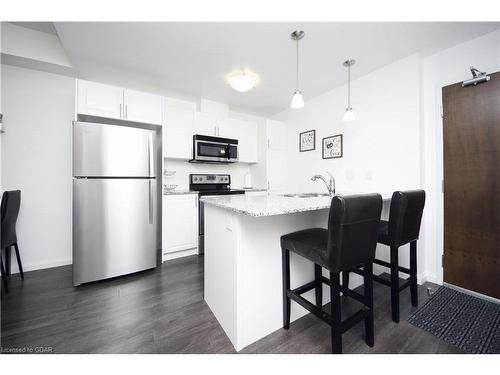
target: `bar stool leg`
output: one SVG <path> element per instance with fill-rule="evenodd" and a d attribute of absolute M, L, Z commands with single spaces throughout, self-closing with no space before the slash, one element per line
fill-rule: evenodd
<path fill-rule="evenodd" d="M 331 311 L 331 332 L 332 354 L 341 354 L 342 352 L 341 322 L 341 316 L 340 293 L 340 280 L 339 273 L 330 273 L 330 279 L 331 285 L 330 289 Z"/>
<path fill-rule="evenodd" d="M 398 263 L 398 247 L 391 246 L 390 251 L 391 276 L 391 300 L 392 320 L 398 324 L 400 320 L 399 305 L 399 286 Z"/>
<path fill-rule="evenodd" d="M 5 266 L 6 276 L 9 277 L 11 276 L 11 246 L 8 246 L 5 250 Z"/>
<path fill-rule="evenodd" d="M 290 324 L 290 315 L 291 301 L 287 294 L 290 289 L 290 254 L 288 249 L 282 249 L 282 270 L 283 292 L 283 328 L 288 331 Z"/>
<path fill-rule="evenodd" d="M 373 347 L 374 345 L 374 325 L 373 302 L 373 281 L 372 277 L 373 271 L 373 263 L 368 263 L 364 265 L 364 288 L 365 304 L 369 309 L 369 313 L 365 320 L 365 341 L 368 346 Z"/>
<path fill-rule="evenodd" d="M 320 265 L 314 264 L 315 281 L 316 287 L 315 285 L 315 290 L 316 306 L 321 309 L 323 305 L 322 300 L 322 282 L 321 278 L 322 276 L 322 268 Z"/>
<path fill-rule="evenodd" d="M 417 248 L 417 240 L 410 242 L 410 285 L 411 301 L 413 306 L 416 307 L 418 306 L 418 301 L 417 278 L 417 254 L 416 256 Z"/>
<path fill-rule="evenodd" d="M 15 251 L 18 265 L 19 270 L 21 278 L 22 279 L 24 279 L 24 274 L 21 260 L 19 250 L 17 243 L 15 243 L 14 246 Z"/>
<path fill-rule="evenodd" d="M 344 270 L 343 272 L 342 270 L 342 285 L 343 287 L 348 288 L 349 286 L 349 272 L 348 270 Z"/>

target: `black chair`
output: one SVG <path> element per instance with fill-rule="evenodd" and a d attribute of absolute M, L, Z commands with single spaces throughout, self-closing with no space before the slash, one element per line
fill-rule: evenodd
<path fill-rule="evenodd" d="M 373 291 L 372 274 L 373 262 L 377 240 L 377 229 L 379 224 L 382 205 L 382 197 L 378 194 L 366 194 L 368 195 L 336 196 L 332 199 L 328 222 L 328 229 L 316 228 L 308 229 L 290 233 L 281 237 L 282 256 L 283 298 L 283 321 L 284 329 L 288 330 L 290 325 L 290 309 L 291 299 L 331 326 L 332 353 L 342 353 L 342 340 L 341 335 L 361 320 L 365 321 L 365 338 L 367 345 L 374 346 L 373 303 Z M 290 291 L 290 251 L 302 256 L 314 263 L 315 280 Z M 340 285 L 339 273 L 358 264 L 364 264 L 364 295 L 358 293 Z M 364 308 L 342 322 L 341 315 L 340 292 L 357 300 L 363 304 Z M 330 315 L 322 309 L 322 283 L 330 285 L 331 311 Z M 316 306 L 301 296 L 302 294 L 315 288 L 316 298 Z M 330 272 L 329 278 L 322 276 L 322 266 Z"/>
<path fill-rule="evenodd" d="M 397 191 L 393 193 L 390 208 L 389 221 L 381 220 L 379 228 L 378 241 L 379 242 L 390 247 L 390 262 L 386 262 L 375 258 L 373 263 L 386 267 L 390 269 L 390 281 L 377 275 L 373 275 L 373 280 L 391 287 L 391 300 L 392 320 L 397 323 L 400 321 L 399 302 L 399 293 L 410 286 L 411 300 L 413 306 L 418 307 L 417 274 L 417 245 L 425 201 L 425 191 L 421 190 L 414 190 L 412 191 Z M 398 252 L 400 246 L 410 243 L 410 269 L 398 265 Z M 400 286 L 399 279 L 399 272 L 405 273 L 410 276 Z M 343 286 L 348 285 L 349 279 L 349 275 L 346 271 L 343 275 Z M 350 271 L 359 274 L 363 274 L 362 267 L 358 267 Z"/>
<path fill-rule="evenodd" d="M 24 279 L 24 274 L 17 241 L 16 228 L 16 224 L 20 206 L 21 194 L 21 190 L 17 190 L 13 191 L 7 191 L 3 193 L 0 211 L 1 211 L 1 240 L 0 249 L 5 251 L 5 268 L 1 256 L 0 257 L 0 264 L 5 290 L 8 291 L 7 277 L 10 277 L 11 247 L 13 246 L 15 250 L 21 278 Z"/>

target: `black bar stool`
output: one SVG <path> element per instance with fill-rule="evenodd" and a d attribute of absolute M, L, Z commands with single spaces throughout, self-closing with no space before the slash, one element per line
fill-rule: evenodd
<path fill-rule="evenodd" d="M 287 234 L 281 237 L 282 257 L 283 297 L 283 321 L 284 329 L 288 330 L 290 325 L 290 307 L 292 299 L 323 321 L 330 325 L 331 331 L 332 353 L 342 353 L 342 342 L 341 335 L 361 320 L 365 320 L 365 338 L 367 345 L 374 346 L 373 303 L 373 291 L 372 274 L 373 262 L 377 240 L 377 229 L 379 224 L 382 205 L 382 197 L 378 194 L 366 194 L 368 195 L 335 196 L 332 200 L 329 214 L 328 229 L 313 228 Z M 290 291 L 290 251 L 300 255 L 314 263 L 315 280 Z M 340 285 L 339 273 L 360 264 L 364 265 L 364 295 L 358 293 Z M 364 308 L 342 322 L 341 316 L 340 292 L 364 304 Z M 331 314 L 327 314 L 322 307 L 322 283 L 330 285 Z M 316 298 L 316 305 L 303 298 L 302 294 L 315 288 Z M 322 266 L 330 272 L 330 278 L 322 277 Z"/>
<path fill-rule="evenodd" d="M 425 203 L 425 191 L 421 190 L 413 190 L 411 191 L 397 191 L 393 193 L 391 203 L 390 210 L 389 221 L 381 220 L 379 228 L 378 241 L 379 242 L 390 247 L 390 262 L 386 262 L 378 259 L 374 259 L 374 263 L 386 267 L 390 269 L 390 281 L 377 275 L 373 275 L 373 280 L 391 287 L 391 300 L 392 320 L 397 323 L 400 321 L 399 302 L 399 293 L 410 286 L 411 300 L 413 306 L 418 307 L 417 274 L 417 241 L 421 224 L 421 220 Z M 400 246 L 410 243 L 410 269 L 398 265 L 398 252 Z M 408 274 L 409 278 L 404 281 L 400 286 L 399 281 L 399 272 Z M 347 287 L 349 279 L 349 275 L 346 271 L 343 275 L 343 285 Z M 349 271 L 363 275 L 362 267 L 358 267 Z"/>
<path fill-rule="evenodd" d="M 14 247 L 21 278 L 24 279 L 24 275 L 17 241 L 16 228 L 16 224 L 20 206 L 21 194 L 21 190 L 16 190 L 14 191 L 7 191 L 3 193 L 0 211 L 1 213 L 1 239 L 0 250 L 5 250 L 5 267 L 3 263 L 2 257 L 0 254 L 0 270 L 2 274 L 2 279 L 6 292 L 8 292 L 7 276 L 10 276 L 11 251 L 11 247 Z"/>

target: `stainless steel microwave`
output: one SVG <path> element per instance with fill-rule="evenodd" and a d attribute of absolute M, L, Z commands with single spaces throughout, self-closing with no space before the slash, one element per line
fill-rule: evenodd
<path fill-rule="evenodd" d="M 232 163 L 238 161 L 238 140 L 234 139 L 225 138 L 202 135 L 193 135 L 193 159 L 189 162 L 210 163 Z"/>

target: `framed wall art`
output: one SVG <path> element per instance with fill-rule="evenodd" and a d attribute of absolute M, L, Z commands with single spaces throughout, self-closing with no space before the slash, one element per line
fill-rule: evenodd
<path fill-rule="evenodd" d="M 300 133 L 299 138 L 299 151 L 302 152 L 315 150 L 315 139 L 316 137 L 315 130 L 311 130 L 304 132 Z"/>
<path fill-rule="evenodd" d="M 343 138 L 342 134 L 337 134 L 339 135 L 335 135 L 328 137 L 322 138 L 322 159 L 341 158 L 343 155 Z"/>

